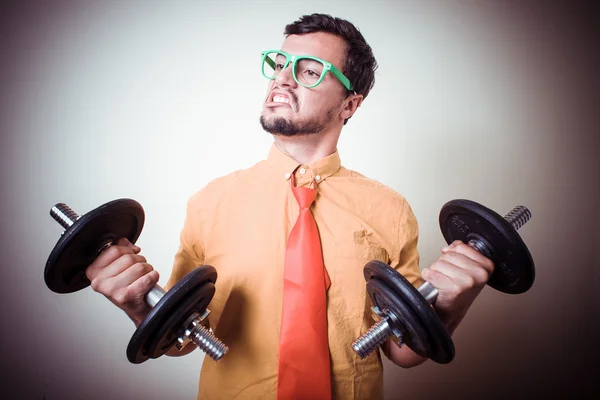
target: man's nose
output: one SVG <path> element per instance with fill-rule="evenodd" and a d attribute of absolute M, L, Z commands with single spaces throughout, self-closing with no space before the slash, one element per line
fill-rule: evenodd
<path fill-rule="evenodd" d="M 276 78 L 276 83 L 281 86 L 292 86 L 292 87 L 296 86 L 296 83 L 293 77 L 293 64 L 289 63 L 286 68 L 285 68 L 279 72 Z"/>

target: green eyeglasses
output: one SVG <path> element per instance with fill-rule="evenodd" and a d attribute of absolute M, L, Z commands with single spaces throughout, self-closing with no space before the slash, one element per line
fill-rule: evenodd
<path fill-rule="evenodd" d="M 267 50 L 262 52 L 261 68 L 263 76 L 268 79 L 275 80 L 279 73 L 292 63 L 292 75 L 295 81 L 300 85 L 309 88 L 313 88 L 321 83 L 328 71 L 331 71 L 336 78 L 343 84 L 345 88 L 351 91 L 353 87 L 347 77 L 333 65 L 331 63 L 316 57 L 305 55 L 292 55 L 280 50 Z"/>

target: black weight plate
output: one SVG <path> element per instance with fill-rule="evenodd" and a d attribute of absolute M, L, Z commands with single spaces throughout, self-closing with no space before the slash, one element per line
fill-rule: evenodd
<path fill-rule="evenodd" d="M 215 286 L 211 281 L 191 290 L 188 294 L 173 310 L 173 312 L 165 322 L 159 326 L 152 340 L 147 347 L 147 354 L 149 358 L 158 358 L 168 351 L 176 342 L 178 338 L 177 334 L 183 327 L 184 322 L 193 312 L 197 312 L 201 315 L 208 306 L 214 295 L 215 291 Z"/>
<path fill-rule="evenodd" d="M 374 278 L 367 281 L 366 286 L 369 295 L 373 304 L 381 310 L 387 309 L 395 315 L 401 326 L 394 327 L 402 332 L 402 342 L 419 355 L 423 357 L 428 357 L 429 350 L 427 333 L 420 320 L 408 306 L 400 301 L 392 289 L 379 279 Z"/>
<path fill-rule="evenodd" d="M 487 284 L 491 287 L 503 293 L 516 294 L 524 293 L 532 287 L 535 279 L 535 266 L 530 252 L 518 233 L 505 218 L 484 206 L 469 200 L 458 199 L 447 202 L 441 209 L 439 220 L 440 227 L 445 240 L 449 244 L 456 240 L 460 240 L 467 244 L 473 234 L 481 236 L 493 247 L 491 258 L 496 266 Z"/>
<path fill-rule="evenodd" d="M 441 364 L 449 363 L 454 358 L 455 350 L 453 342 L 450 336 L 432 307 L 413 285 L 396 270 L 392 268 L 387 264 L 377 260 L 373 260 L 365 265 L 364 270 L 364 275 L 367 282 L 371 279 L 376 278 L 384 282 L 389 288 L 393 290 L 400 303 L 408 304 L 414 313 L 420 320 L 426 332 L 429 346 L 428 357 L 434 361 Z"/>
<path fill-rule="evenodd" d="M 127 348 L 127 357 L 130 362 L 136 364 L 142 363 L 150 358 L 155 358 L 163 354 L 173 346 L 177 338 L 175 335 L 177 330 L 181 328 L 183 323 L 194 310 L 203 314 L 214 293 L 214 285 L 217 277 L 216 268 L 205 264 L 193 270 L 177 282 L 157 303 L 138 327 L 131 338 Z"/>
<path fill-rule="evenodd" d="M 57 293 L 72 293 L 87 287 L 90 283 L 85 274 L 86 269 L 98 255 L 98 251 L 106 241 L 115 241 L 122 237 L 126 237 L 132 243 L 136 242 L 142 230 L 145 219 L 144 210 L 138 202 L 130 199 L 119 199 L 107 203 L 83 215 L 65 230 L 50 255 L 45 266 L 44 279 L 48 288 Z"/>

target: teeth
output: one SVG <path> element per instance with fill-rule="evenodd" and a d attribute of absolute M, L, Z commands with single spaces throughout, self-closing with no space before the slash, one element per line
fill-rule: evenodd
<path fill-rule="evenodd" d="M 289 104 L 289 99 L 288 99 L 285 97 L 276 95 L 273 97 L 273 101 L 277 103 L 285 103 Z"/>

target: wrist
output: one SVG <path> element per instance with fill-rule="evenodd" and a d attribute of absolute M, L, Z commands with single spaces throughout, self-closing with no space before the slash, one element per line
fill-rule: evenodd
<path fill-rule="evenodd" d="M 464 317 L 464 313 L 454 312 L 449 312 L 445 310 L 439 310 L 434 308 L 439 318 L 443 325 L 446 329 L 450 336 L 452 335 Z"/>
<path fill-rule="evenodd" d="M 149 306 L 148 308 L 142 311 L 133 311 L 125 312 L 128 316 L 133 322 L 135 324 L 136 328 L 142 323 L 148 314 L 150 310 Z"/>

